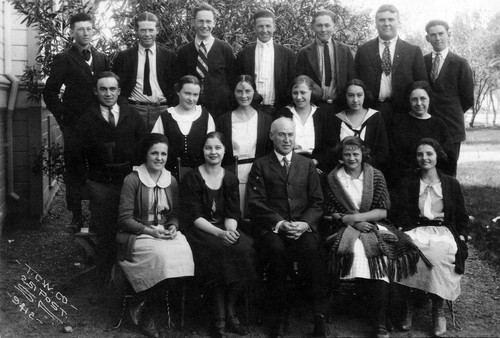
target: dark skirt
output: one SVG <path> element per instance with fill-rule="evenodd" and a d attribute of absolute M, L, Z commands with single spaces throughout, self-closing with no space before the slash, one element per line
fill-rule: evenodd
<path fill-rule="evenodd" d="M 252 280 L 256 278 L 256 253 L 253 243 L 253 239 L 239 230 L 240 236 L 238 242 L 229 246 L 224 244 L 222 240 L 193 226 L 185 230 L 185 234 L 192 249 L 195 266 L 195 276 L 200 277 L 206 284 L 223 283 L 230 283 L 248 281 Z"/>

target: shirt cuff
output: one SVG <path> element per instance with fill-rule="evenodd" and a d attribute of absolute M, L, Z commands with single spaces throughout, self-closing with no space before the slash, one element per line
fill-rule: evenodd
<path fill-rule="evenodd" d="M 282 221 L 280 221 L 274 226 L 272 230 L 274 233 L 278 233 L 280 227 L 284 221 L 283 219 Z"/>

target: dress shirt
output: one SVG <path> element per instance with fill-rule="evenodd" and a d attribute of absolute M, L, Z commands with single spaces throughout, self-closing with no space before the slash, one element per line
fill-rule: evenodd
<path fill-rule="evenodd" d="M 300 117 L 293 106 L 286 107 L 292 112 L 292 118 L 294 122 L 296 127 L 295 150 L 297 152 L 306 152 L 309 154 L 311 154 L 315 147 L 315 132 L 313 116 L 315 113 L 318 107 L 314 105 L 311 105 L 311 112 L 304 123 L 302 121 Z"/>
<path fill-rule="evenodd" d="M 446 58 L 449 51 L 449 48 L 447 48 L 440 52 L 439 52 L 441 56 L 441 61 L 438 70 L 437 74 L 439 75 L 440 72 L 444 63 L 444 61 Z M 432 51 L 432 63 L 431 63 L 432 65 L 434 61 L 437 53 L 438 52 Z"/>
<path fill-rule="evenodd" d="M 257 40 L 255 52 L 255 66 L 256 82 L 257 92 L 262 95 L 263 99 L 262 105 L 274 105 L 275 100 L 274 65 L 274 44 L 271 38 L 268 42 L 264 43 L 259 40 Z"/>
<path fill-rule="evenodd" d="M 116 124 L 118 124 L 119 118 L 119 108 L 118 104 L 116 104 L 111 107 L 111 109 L 112 113 L 115 119 L 114 119 Z M 109 107 L 108 107 L 101 105 L 100 106 L 100 110 L 102 115 L 105 120 L 109 123 Z"/>
<path fill-rule="evenodd" d="M 167 112 L 171 114 L 173 119 L 176 121 L 182 134 L 184 135 L 188 135 L 190 131 L 193 122 L 198 119 L 201 115 L 202 111 L 202 106 L 196 105 L 194 113 L 185 115 L 178 114 L 175 107 L 168 108 Z M 151 132 L 152 133 L 156 133 L 165 134 L 163 126 L 161 115 L 157 120 Z M 209 115 L 208 120 L 207 133 L 215 131 L 215 124 L 213 119 L 211 115 Z"/>
<path fill-rule="evenodd" d="M 337 87 L 336 85 L 337 81 L 335 69 L 336 69 L 335 56 L 335 52 L 332 39 L 329 39 L 327 44 L 329 49 L 329 54 L 331 63 L 332 73 L 332 81 L 330 86 L 325 86 L 325 76 L 324 71 L 325 67 L 324 58 L 324 46 L 323 42 L 318 39 L 316 39 L 317 50 L 319 67 L 320 67 L 321 77 L 321 86 L 323 90 L 323 100 L 327 100 L 330 99 L 335 100 L 337 97 Z"/>
<path fill-rule="evenodd" d="M 87 48 L 81 48 L 79 45 L 75 44 L 76 47 L 78 51 L 82 56 L 83 59 L 83 49 L 84 51 L 86 49 L 90 51 L 90 59 L 87 61 L 86 59 L 85 61 L 89 66 L 92 73 L 93 75 L 92 63 L 93 59 L 91 47 L 89 44 Z"/>
<path fill-rule="evenodd" d="M 424 182 L 420 179 L 419 196 L 419 204 L 420 216 L 426 217 L 428 220 L 433 220 L 437 218 L 442 219 L 444 218 L 444 208 L 443 199 L 442 186 L 441 182 L 436 183 L 431 185 Z"/>
<path fill-rule="evenodd" d="M 363 189 L 364 174 L 362 171 L 358 178 L 353 178 L 345 172 L 344 166 L 337 171 L 337 176 L 344 189 L 358 211 L 361 204 Z"/>
<path fill-rule="evenodd" d="M 384 100 L 392 97 L 392 71 L 388 76 L 382 71 L 379 96 L 378 97 L 379 101 L 384 101 Z M 396 37 L 390 40 L 383 40 L 379 38 L 379 55 L 382 59 L 383 52 L 386 47 L 384 43 L 386 41 L 390 41 L 389 49 L 390 53 L 391 61 L 391 65 L 393 65 L 394 58 L 396 46 L 397 41 L 398 37 Z"/>
<path fill-rule="evenodd" d="M 231 114 L 232 136 L 232 140 L 233 154 L 240 159 L 246 159 L 255 158 L 256 147 L 257 143 L 258 115 L 256 112 L 248 121 L 244 121 L 239 118 L 237 114 L 233 113 Z M 249 173 L 253 163 L 245 163 L 243 164 L 238 164 L 238 178 L 240 183 L 247 183 Z"/>
<path fill-rule="evenodd" d="M 136 82 L 135 86 L 129 98 L 131 100 L 139 102 L 147 102 L 151 103 L 166 102 L 166 99 L 160 88 L 157 76 L 157 65 L 156 61 L 157 57 L 157 53 L 156 44 L 149 48 L 149 56 L 148 56 L 150 68 L 150 75 L 149 75 L 152 92 L 152 96 L 146 96 L 143 92 L 144 69 L 146 58 L 146 48 L 139 44 L 138 49 L 138 60 Z"/>
<path fill-rule="evenodd" d="M 209 35 L 211 36 L 204 40 L 202 40 L 197 37 L 195 37 L 195 46 L 197 51 L 198 51 L 200 47 L 200 43 L 203 41 L 205 47 L 207 52 L 207 58 L 208 56 L 208 52 L 209 54 L 210 50 L 214 43 L 215 39 L 212 35 Z"/>

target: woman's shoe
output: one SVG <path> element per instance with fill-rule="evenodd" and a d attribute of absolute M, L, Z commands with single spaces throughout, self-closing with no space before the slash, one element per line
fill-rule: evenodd
<path fill-rule="evenodd" d="M 243 336 L 244 335 L 248 335 L 249 331 L 243 327 L 240 323 L 238 318 L 235 316 L 231 316 L 227 318 L 227 331 Z"/>
<path fill-rule="evenodd" d="M 142 313 L 144 309 L 145 303 L 145 301 L 141 301 L 141 302 L 134 306 L 130 306 L 129 309 L 130 317 L 132 321 L 135 325 L 139 326 L 139 322 L 141 321 Z"/>
<path fill-rule="evenodd" d="M 435 297 L 437 298 L 432 299 L 432 309 L 433 329 L 433 333 L 435 337 L 443 337 L 446 333 L 447 329 L 446 328 L 446 319 L 444 313 L 443 307 L 444 299 Z"/>
<path fill-rule="evenodd" d="M 406 331 L 410 331 L 412 328 L 412 315 L 413 315 L 412 311 L 412 307 L 409 301 L 405 303 L 405 315 L 401 323 L 401 326 L 402 330 Z"/>

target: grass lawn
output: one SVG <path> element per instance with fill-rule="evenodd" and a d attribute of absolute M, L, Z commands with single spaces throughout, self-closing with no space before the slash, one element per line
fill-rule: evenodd
<path fill-rule="evenodd" d="M 480 127 L 467 130 L 467 141 L 463 143 L 459 160 L 457 177 L 463 187 L 465 199 L 469 214 L 476 219 L 472 224 L 472 231 L 471 235 L 475 246 L 486 255 L 490 255 L 493 260 L 500 264 L 500 221 L 492 224 L 492 219 L 500 215 L 500 128 L 496 127 L 485 128 Z"/>

